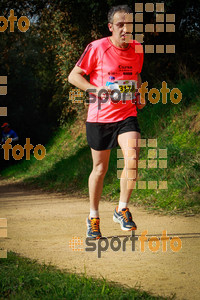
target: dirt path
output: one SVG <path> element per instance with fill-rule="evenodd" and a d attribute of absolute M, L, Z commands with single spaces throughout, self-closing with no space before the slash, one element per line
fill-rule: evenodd
<path fill-rule="evenodd" d="M 178 252 L 173 252 L 170 247 L 170 241 L 167 242 L 167 251 L 162 253 L 162 245 L 156 253 L 149 250 L 149 242 L 145 242 L 145 251 L 141 252 L 141 243 L 136 240 L 136 250 L 132 251 L 131 241 L 126 242 L 126 251 L 122 252 L 122 246 L 119 251 L 115 252 L 109 247 L 107 251 L 101 253 L 101 258 L 97 258 L 97 252 L 85 252 L 85 233 L 86 229 L 85 222 L 88 211 L 89 203 L 87 198 L 78 199 L 70 196 L 53 193 L 45 193 L 38 190 L 25 190 L 5 181 L 0 181 L 0 217 L 8 219 L 8 238 L 0 238 L 0 247 L 5 249 L 14 251 L 27 257 L 36 259 L 41 262 L 50 262 L 60 268 L 99 277 L 103 277 L 109 280 L 125 284 L 131 287 L 140 287 L 145 290 L 158 295 L 169 296 L 176 292 L 177 299 L 199 299 L 200 285 L 200 266 L 199 262 L 200 244 L 200 234 L 195 236 L 194 233 L 200 233 L 200 221 L 198 217 L 164 216 L 149 214 L 141 208 L 130 205 L 130 209 L 138 226 L 137 235 L 141 235 L 144 230 L 148 230 L 148 234 L 156 236 L 161 235 L 163 230 L 167 230 L 167 234 L 175 235 L 189 233 L 193 236 L 186 235 L 182 239 L 182 249 Z M 114 205 L 108 202 L 101 202 L 100 206 L 101 220 L 101 231 L 106 236 L 118 236 L 125 234 L 112 220 Z M 79 237 L 83 242 L 83 246 L 74 245 L 76 249 L 83 249 L 83 251 L 74 251 L 68 245 L 74 236 Z M 123 243 L 123 237 L 119 238 Z M 105 242 L 101 242 L 104 248 Z"/>

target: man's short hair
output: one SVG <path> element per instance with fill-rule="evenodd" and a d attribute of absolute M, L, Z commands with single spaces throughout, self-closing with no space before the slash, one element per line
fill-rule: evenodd
<path fill-rule="evenodd" d="M 117 5 L 119 6 L 114 6 L 109 10 L 108 15 L 108 21 L 109 23 L 113 23 L 113 18 L 115 14 L 115 13 L 120 12 L 131 13 L 133 12 L 131 8 L 127 5 Z"/>

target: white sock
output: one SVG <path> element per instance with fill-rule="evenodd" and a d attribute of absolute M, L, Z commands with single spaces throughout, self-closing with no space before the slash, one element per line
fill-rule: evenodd
<path fill-rule="evenodd" d="M 90 219 L 92 218 L 96 218 L 99 217 L 99 211 L 98 210 L 94 210 L 90 209 L 90 217 L 89 215 Z"/>
<path fill-rule="evenodd" d="M 123 210 L 122 209 L 127 207 L 128 205 L 129 204 L 121 201 L 119 201 L 118 210 L 119 211 Z"/>

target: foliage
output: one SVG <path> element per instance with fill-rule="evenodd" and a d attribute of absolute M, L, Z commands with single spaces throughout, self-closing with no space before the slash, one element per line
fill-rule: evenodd
<path fill-rule="evenodd" d="M 8 76 L 8 95 L 0 97 L 0 106 L 8 106 L 8 117 L 1 117 L 1 122 L 9 122 L 20 138 L 20 145 L 25 144 L 25 138 L 30 137 L 33 144 L 46 144 L 49 139 L 57 128 L 64 125 L 72 119 L 77 116 L 79 108 L 69 100 L 69 93 L 72 87 L 67 80 L 68 75 L 82 53 L 87 44 L 93 40 L 109 35 L 107 24 L 107 13 L 111 6 L 121 4 L 121 0 L 102 0 L 97 2 L 93 0 L 70 0 L 59 0 L 51 1 L 47 0 L 13 1 L 2 0 L 0 4 L 0 11 L 7 19 L 12 8 L 18 18 L 23 15 L 27 16 L 32 23 L 26 34 L 19 31 L 15 21 L 15 30 L 12 34 L 9 29 L 0 33 L 1 54 L 0 59 L 0 76 Z M 145 54 L 142 76 L 143 81 L 148 81 L 149 88 L 164 80 L 168 83 L 192 77 L 199 78 L 200 62 L 198 47 L 200 37 L 199 33 L 200 23 L 200 9 L 199 0 L 178 1 L 170 0 L 165 3 L 165 13 L 175 13 L 176 33 L 144 33 L 144 44 L 176 44 L 176 54 Z M 144 24 L 155 23 L 155 12 L 144 14 Z M 127 4 L 134 10 L 134 1 L 127 0 Z M 162 0 L 151 1 L 154 5 Z"/>

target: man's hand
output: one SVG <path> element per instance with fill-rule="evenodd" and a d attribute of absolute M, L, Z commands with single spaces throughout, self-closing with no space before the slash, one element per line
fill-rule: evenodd
<path fill-rule="evenodd" d="M 97 86 L 95 95 L 103 99 L 107 98 L 106 97 L 106 95 L 111 95 L 109 94 L 113 91 L 107 86 L 100 86 L 102 87 L 98 87 Z"/>
<path fill-rule="evenodd" d="M 146 102 L 145 98 L 141 97 L 140 93 L 137 93 L 136 96 L 136 105 L 138 109 L 143 109 L 146 104 Z"/>
<path fill-rule="evenodd" d="M 100 99 L 105 99 L 106 97 L 106 95 L 111 95 L 109 94 L 113 91 L 107 86 L 103 86 L 99 87 L 95 87 L 94 89 L 87 89 L 86 92 L 91 93 L 97 97 L 102 98 Z"/>
<path fill-rule="evenodd" d="M 144 108 L 145 104 L 146 106 L 146 102 L 145 98 L 141 97 L 141 95 L 138 91 L 135 96 L 136 96 L 136 105 L 138 109 L 140 109 Z M 138 89 L 141 87 L 142 83 L 141 75 L 138 73 Z"/>

